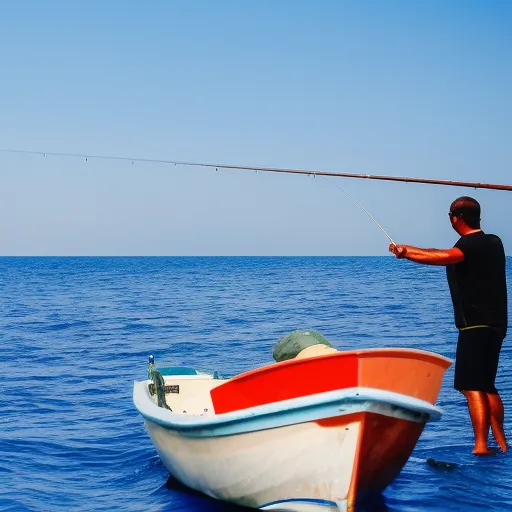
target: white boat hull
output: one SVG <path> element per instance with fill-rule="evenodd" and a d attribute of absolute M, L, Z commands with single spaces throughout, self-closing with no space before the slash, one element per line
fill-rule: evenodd
<path fill-rule="evenodd" d="M 388 392 L 358 388 L 285 401 L 240 412 L 198 417 L 179 414 L 157 407 L 150 398 L 146 383 L 138 382 L 134 389 L 134 400 L 145 419 L 145 426 L 163 463 L 174 478 L 189 487 L 212 497 L 250 507 L 283 511 L 344 510 L 355 504 L 356 496 L 368 491 L 382 490 L 398 473 L 407 460 L 427 420 L 440 418 L 440 410 L 425 402 Z"/>
<path fill-rule="evenodd" d="M 395 349 L 362 351 L 320 356 L 300 361 L 288 361 L 250 371 L 226 381 L 203 375 L 169 375 L 165 380 L 165 401 L 158 406 L 149 391 L 150 381 L 135 382 L 133 398 L 160 458 L 172 477 L 188 487 L 217 499 L 263 510 L 302 512 L 351 510 L 356 501 L 368 494 L 382 491 L 398 474 L 407 461 L 426 423 L 440 419 L 442 411 L 434 405 L 448 360 L 430 353 Z"/>
<path fill-rule="evenodd" d="M 326 501 L 344 501 L 348 495 L 352 478 L 354 460 L 359 434 L 359 421 L 342 427 L 324 428 L 315 423 L 299 424 L 268 430 L 215 438 L 185 438 L 151 422 L 146 422 L 146 427 L 163 463 L 175 478 L 190 487 L 215 498 L 257 508 L 267 505 L 270 511 L 272 503 L 292 499 L 315 499 Z M 286 510 L 297 510 L 290 501 Z"/>

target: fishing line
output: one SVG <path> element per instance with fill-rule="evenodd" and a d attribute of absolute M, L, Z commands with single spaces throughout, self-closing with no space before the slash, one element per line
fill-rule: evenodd
<path fill-rule="evenodd" d="M 119 156 L 104 156 L 74 153 L 48 152 L 39 152 L 26 150 L 0 149 L 0 152 L 19 153 L 24 154 L 39 155 L 44 157 L 49 156 L 53 156 L 83 158 L 86 162 L 90 159 L 97 159 L 138 162 L 166 164 L 189 166 L 206 167 L 218 169 L 245 170 L 271 172 L 302 174 L 315 177 L 318 175 L 322 177 L 360 177 L 371 178 L 371 175 L 362 175 L 343 173 L 337 173 L 337 174 L 319 171 L 313 171 L 290 169 L 271 168 L 248 166 L 206 163 L 202 162 L 192 162 L 172 160 L 165 160 L 142 158 L 134 158 Z M 343 188 L 335 184 L 335 186 L 344 192 L 358 207 L 362 209 L 379 228 L 390 241 L 392 244 L 396 245 L 394 241 L 388 233 L 374 217 L 365 207 Z"/>
<path fill-rule="evenodd" d="M 343 188 L 339 186 L 336 184 L 334 184 L 337 188 L 344 192 L 349 198 L 365 212 L 370 218 L 380 229 L 390 241 L 393 245 L 397 245 L 396 244 L 389 234 L 387 232 L 381 225 L 367 209 L 349 193 Z"/>

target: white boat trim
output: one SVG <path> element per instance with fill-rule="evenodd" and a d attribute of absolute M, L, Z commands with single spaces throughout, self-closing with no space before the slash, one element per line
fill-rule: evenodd
<path fill-rule="evenodd" d="M 441 409 L 425 401 L 397 393 L 378 389 L 359 387 L 338 390 L 281 401 L 222 414 L 203 415 L 176 413 L 157 406 L 149 394 L 148 385 L 150 381 L 134 381 L 133 402 L 145 420 L 159 425 L 187 437 L 214 437 L 238 434 L 335 417 L 361 412 L 370 412 L 420 423 L 439 420 L 442 414 Z"/>

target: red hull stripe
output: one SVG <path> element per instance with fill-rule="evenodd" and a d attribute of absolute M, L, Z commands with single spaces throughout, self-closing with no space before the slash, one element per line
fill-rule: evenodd
<path fill-rule="evenodd" d="M 256 406 L 345 388 L 356 387 L 358 380 L 358 355 L 352 354 L 341 357 L 322 356 L 318 358 L 293 360 L 260 368 L 240 375 L 221 385 L 211 390 L 211 395 L 216 415 Z"/>

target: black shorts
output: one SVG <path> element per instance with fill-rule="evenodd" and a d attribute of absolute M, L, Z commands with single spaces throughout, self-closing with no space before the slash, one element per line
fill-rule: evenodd
<path fill-rule="evenodd" d="M 503 336 L 498 331 L 485 327 L 459 331 L 459 334 L 456 355 L 454 388 L 460 391 L 464 390 L 473 391 L 482 391 L 493 394 L 497 393 L 495 386 L 495 382 Z"/>

